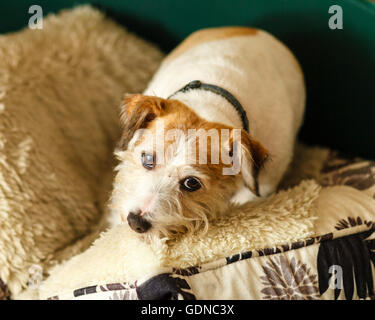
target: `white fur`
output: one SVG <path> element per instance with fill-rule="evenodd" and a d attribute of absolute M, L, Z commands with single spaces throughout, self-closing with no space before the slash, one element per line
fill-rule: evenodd
<path fill-rule="evenodd" d="M 272 36 L 259 30 L 256 34 L 208 42 L 192 48 L 173 60 L 166 60 L 154 77 L 144 94 L 167 98 L 192 80 L 199 80 L 203 82 L 220 86 L 231 92 L 245 108 L 250 123 L 250 135 L 268 150 L 270 158 L 261 170 L 258 178 L 260 195 L 265 196 L 275 191 L 292 158 L 295 138 L 303 117 L 305 97 L 303 76 L 295 59 L 288 49 Z M 227 210 L 231 201 L 240 204 L 257 198 L 246 186 L 242 178 L 238 176 L 226 177 L 222 175 L 213 178 L 205 175 L 187 162 L 190 156 L 185 154 L 186 137 L 176 136 L 170 153 L 165 153 L 164 163 L 152 170 L 145 169 L 141 163 L 141 152 L 152 153 L 151 145 L 145 141 L 135 145 L 132 141 L 139 138 L 136 133 L 126 150 L 117 154 L 120 161 L 112 195 L 110 223 L 114 226 L 126 220 L 127 215 L 131 212 L 142 215 L 153 227 L 142 236 L 149 240 L 161 237 L 170 237 L 177 233 L 196 230 L 203 226 L 207 231 L 208 220 L 215 218 Z M 203 118 L 212 122 L 218 122 L 234 128 L 242 128 L 242 121 L 233 106 L 222 97 L 214 93 L 198 89 L 174 95 L 173 98 L 181 101 Z M 190 175 L 200 179 L 202 187 L 200 191 L 188 192 L 181 190 L 181 181 Z M 252 166 L 246 166 L 248 154 L 242 152 L 242 176 L 248 180 L 254 179 Z"/>
<path fill-rule="evenodd" d="M 207 189 L 212 183 L 207 176 L 190 165 L 189 158 L 185 156 L 184 148 L 185 146 L 184 139 L 180 138 L 168 148 L 171 152 L 165 154 L 164 163 L 156 170 L 146 170 L 141 163 L 141 153 L 148 150 L 150 144 L 145 141 L 125 151 L 120 151 L 116 153 L 121 163 L 116 168 L 117 173 L 111 198 L 110 207 L 110 213 L 108 221 L 111 227 L 115 226 L 126 220 L 127 215 L 131 212 L 141 211 L 145 218 L 152 223 L 152 229 L 145 235 L 146 239 L 151 240 L 160 236 L 171 236 L 170 230 L 176 230 L 180 231 L 182 226 L 191 231 L 203 225 L 207 226 L 207 219 L 214 211 L 218 215 L 224 207 L 220 208 L 221 201 L 217 194 L 213 196 L 211 202 L 212 212 L 207 211 L 207 206 L 194 201 L 194 197 L 190 199 L 191 193 L 183 197 L 184 201 L 180 202 L 179 197 L 182 193 L 180 189 L 180 182 L 184 177 L 193 176 L 199 178 Z M 184 206 L 196 214 L 190 217 L 183 214 Z"/>
<path fill-rule="evenodd" d="M 297 61 L 291 52 L 278 40 L 264 31 L 258 30 L 256 34 L 235 37 L 208 42 L 195 46 L 173 60 L 164 63 L 154 77 L 144 94 L 166 98 L 191 81 L 196 80 L 223 87 L 233 94 L 240 102 L 245 109 L 249 120 L 251 136 L 258 141 L 268 150 L 270 157 L 261 171 L 259 177 L 259 190 L 261 195 L 265 196 L 275 191 L 292 158 L 294 142 L 304 114 L 305 98 L 304 80 Z M 222 97 L 214 93 L 199 89 L 173 95 L 173 99 L 177 99 L 184 103 L 206 120 L 218 122 L 238 128 L 242 128 L 242 123 L 233 106 Z"/>

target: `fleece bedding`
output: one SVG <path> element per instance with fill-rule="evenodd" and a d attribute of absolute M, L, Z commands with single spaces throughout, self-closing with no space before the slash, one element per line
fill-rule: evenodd
<path fill-rule="evenodd" d="M 157 48 L 123 29 L 96 10 L 85 6 L 46 17 L 42 29 L 28 29 L 0 36 L 0 297 L 14 296 L 26 288 L 35 264 L 46 273 L 51 266 L 85 249 L 92 242 L 84 236 L 93 232 L 100 223 L 111 187 L 113 167 L 113 148 L 120 134 L 118 117 L 121 100 L 125 92 L 141 92 L 161 62 L 163 55 Z"/>
<path fill-rule="evenodd" d="M 233 208 L 229 215 L 211 223 L 206 234 L 199 236 L 186 235 L 174 241 L 150 245 L 138 240 L 137 236 L 125 226 L 120 226 L 102 234 L 87 251 L 54 268 L 49 276 L 37 290 L 29 291 L 27 297 L 46 299 L 251 299 L 374 299 L 375 271 L 375 162 L 347 158 L 322 148 L 311 148 L 300 145 L 297 149 L 299 156 L 293 161 L 299 175 L 307 178 L 295 186 L 281 191 L 260 203 Z M 292 183 L 292 170 L 283 183 Z"/>
<path fill-rule="evenodd" d="M 0 226 L 0 299 L 182 299 L 374 299 L 375 227 L 375 162 L 353 159 L 324 148 L 297 146 L 293 162 L 276 194 L 258 202 L 234 208 L 224 217 L 211 223 L 207 234 L 185 235 L 173 241 L 164 241 L 150 245 L 142 242 L 124 225 L 101 233 L 112 176 L 112 149 L 119 135 L 118 120 L 118 107 L 124 92 L 141 92 L 164 56 L 158 49 L 126 31 L 90 7 L 81 7 L 45 18 L 43 30 L 26 30 L 0 37 L 0 68 L 5 71 L 0 79 Z M 342 270 L 339 287 L 330 283 L 333 273 Z"/>

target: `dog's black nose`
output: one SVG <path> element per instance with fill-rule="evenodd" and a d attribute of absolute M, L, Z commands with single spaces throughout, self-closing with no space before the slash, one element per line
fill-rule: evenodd
<path fill-rule="evenodd" d="M 149 222 L 141 216 L 132 212 L 131 211 L 128 215 L 127 220 L 130 227 L 135 231 L 139 233 L 143 233 L 147 231 L 151 228 L 151 226 L 150 222 Z"/>

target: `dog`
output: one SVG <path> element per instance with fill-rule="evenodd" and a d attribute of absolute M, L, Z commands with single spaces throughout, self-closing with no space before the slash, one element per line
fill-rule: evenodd
<path fill-rule="evenodd" d="M 292 159 L 295 140 L 303 119 L 305 103 L 304 77 L 299 64 L 289 49 L 273 36 L 262 30 L 245 27 L 221 27 L 201 30 L 190 35 L 166 57 L 143 94 L 126 95 L 121 110 L 122 136 L 115 153 L 119 161 L 110 202 L 110 226 L 125 223 L 144 238 L 172 238 L 182 233 L 207 230 L 210 220 L 227 213 L 231 205 L 254 201 L 275 192 Z M 202 160 L 206 154 L 209 161 Z"/>

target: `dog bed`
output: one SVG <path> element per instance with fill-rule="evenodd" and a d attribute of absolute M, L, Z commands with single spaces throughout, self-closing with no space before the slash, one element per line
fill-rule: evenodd
<path fill-rule="evenodd" d="M 149 245 L 139 240 L 135 233 L 126 226 L 119 226 L 102 234 L 89 249 L 51 270 L 50 275 L 39 288 L 26 291 L 21 298 L 57 299 L 261 299 L 374 299 L 375 276 L 375 162 L 346 158 L 339 154 L 322 148 L 313 148 L 299 145 L 292 169 L 282 183 L 293 186 L 255 204 L 248 204 L 233 209 L 228 216 L 212 222 L 207 233 L 200 236 L 183 236 L 176 240 Z M 296 175 L 305 178 L 295 186 Z"/>
<path fill-rule="evenodd" d="M 118 135 L 117 107 L 123 93 L 142 91 L 163 57 L 157 49 L 123 30 L 92 8 L 83 7 L 44 19 L 44 31 L 27 30 L 0 38 L 1 69 L 7 70 L 1 82 L 1 107 L 4 116 L 0 120 L 2 154 L 0 199 L 2 211 L 0 241 L 0 298 L 47 299 L 312 299 L 368 299 L 374 297 L 374 276 L 375 162 L 347 158 L 326 149 L 298 145 L 294 161 L 277 194 L 259 202 L 235 208 L 226 216 L 213 222 L 205 235 L 184 236 L 174 241 L 166 241 L 149 245 L 141 242 L 125 225 L 106 231 L 85 251 L 101 230 L 100 217 L 104 217 L 104 203 L 110 189 L 103 181 L 111 181 L 111 151 Z M 43 273 L 43 281 L 35 287 L 33 269 L 36 265 Z M 332 274 L 341 270 L 342 277 L 336 279 L 340 285 L 329 285 Z"/>

